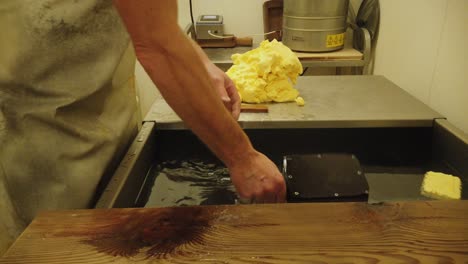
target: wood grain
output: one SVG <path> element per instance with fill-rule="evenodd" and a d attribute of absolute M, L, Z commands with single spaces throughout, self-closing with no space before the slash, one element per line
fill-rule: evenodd
<path fill-rule="evenodd" d="M 44 212 L 36 218 L 0 261 L 0 263 L 189 263 L 468 263 L 468 201 L 442 201 L 424 202 L 415 202 L 369 205 L 365 203 L 334 203 L 190 207 L 147 209 L 129 209 L 87 210 Z"/>

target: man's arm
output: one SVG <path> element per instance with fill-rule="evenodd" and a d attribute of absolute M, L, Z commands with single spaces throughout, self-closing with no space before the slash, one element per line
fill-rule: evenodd
<path fill-rule="evenodd" d="M 177 5 L 175 0 L 113 0 L 125 24 L 133 42 L 138 59 L 165 99 L 174 110 L 194 132 L 225 164 L 228 168 L 237 191 L 242 198 L 253 198 L 257 202 L 281 202 L 285 200 L 285 184 L 282 176 L 275 165 L 265 156 L 254 149 L 246 135 L 222 104 L 217 92 L 213 86 L 201 58 L 190 41 L 177 24 Z"/>

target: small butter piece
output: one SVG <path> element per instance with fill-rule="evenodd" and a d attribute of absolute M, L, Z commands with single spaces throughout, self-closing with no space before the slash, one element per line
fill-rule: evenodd
<path fill-rule="evenodd" d="M 421 194 L 424 196 L 435 199 L 461 199 L 461 182 L 458 177 L 442 173 L 434 172 L 430 171 L 425 174 L 421 188 Z"/>
<path fill-rule="evenodd" d="M 295 100 L 298 106 L 304 106 L 305 104 L 305 102 L 303 98 L 301 97 L 297 97 Z"/>

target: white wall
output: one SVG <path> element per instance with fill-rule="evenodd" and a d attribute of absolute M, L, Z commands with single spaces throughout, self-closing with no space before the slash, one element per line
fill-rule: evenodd
<path fill-rule="evenodd" d="M 467 65 L 468 31 L 468 0 L 381 0 L 382 16 L 379 39 L 377 44 L 374 73 L 385 76 L 410 93 L 447 117 L 450 122 L 468 133 L 468 119 L 466 115 L 468 111 L 468 69 Z"/>
<path fill-rule="evenodd" d="M 468 134 L 468 36 L 468 1 L 464 0 L 448 0 L 446 16 L 439 46 L 438 56 L 435 70 L 432 77 L 433 79 L 430 89 L 429 104 L 438 111 L 443 114 L 454 124 L 463 130 Z"/>

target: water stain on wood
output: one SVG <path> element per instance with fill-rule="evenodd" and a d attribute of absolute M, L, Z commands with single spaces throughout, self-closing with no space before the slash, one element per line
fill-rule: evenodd
<path fill-rule="evenodd" d="M 132 211 L 125 215 L 121 215 L 109 221 L 111 224 L 104 226 L 94 227 L 88 232 L 89 239 L 81 241 L 92 246 L 98 251 L 115 256 L 131 257 L 141 253 L 146 254 L 147 257 L 165 258 L 166 255 L 175 253 L 178 247 L 189 244 L 192 245 L 204 245 L 204 234 L 208 232 L 212 229 L 212 222 L 215 217 L 216 213 L 209 208 L 203 207 L 180 207 L 176 208 L 163 208 L 156 210 L 142 210 Z"/>
<path fill-rule="evenodd" d="M 355 225 L 366 224 L 368 228 L 376 231 L 380 231 L 384 229 L 386 224 L 390 221 L 391 217 L 387 214 L 385 210 L 388 206 L 384 204 L 380 204 L 372 205 L 364 203 L 356 203 L 352 205 L 353 209 L 351 214 L 349 216 L 344 222 Z"/>

